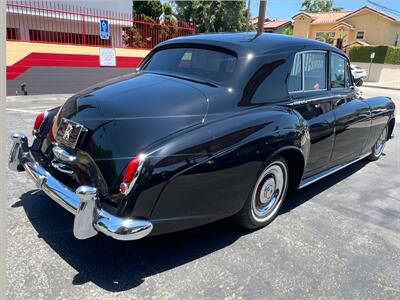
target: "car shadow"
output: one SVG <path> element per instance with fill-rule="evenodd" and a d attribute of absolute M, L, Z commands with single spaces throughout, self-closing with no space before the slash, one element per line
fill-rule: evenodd
<path fill-rule="evenodd" d="M 141 284 L 148 277 L 174 268 L 207 255 L 232 244 L 241 237 L 252 232 L 243 229 L 229 219 L 222 220 L 211 224 L 180 232 L 158 236 L 150 237 L 140 240 L 128 242 L 118 241 L 101 234 L 83 241 L 75 239 L 72 233 L 73 216 L 55 203 L 42 192 L 37 190 L 23 194 L 20 199 L 13 207 L 23 207 L 30 221 L 41 238 L 62 258 L 78 272 L 73 278 L 72 283 L 78 285 L 91 282 L 108 291 L 117 292 L 131 289 Z M 282 214 L 288 212 L 361 169 L 367 162 L 361 161 L 302 190 L 291 192 L 280 210 Z"/>

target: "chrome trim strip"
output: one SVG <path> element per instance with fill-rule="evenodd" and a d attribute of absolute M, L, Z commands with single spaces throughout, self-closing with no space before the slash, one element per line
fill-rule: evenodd
<path fill-rule="evenodd" d="M 345 168 L 354 163 L 361 160 L 370 155 L 369 153 L 363 155 L 356 159 L 350 162 L 343 165 L 336 166 L 315 175 L 314 175 L 302 180 L 299 186 L 299 190 L 313 183 L 330 175 L 344 168 Z"/>
<path fill-rule="evenodd" d="M 75 215 L 74 226 L 74 234 L 77 239 L 86 239 L 98 233 L 99 231 L 115 239 L 122 240 L 134 240 L 142 238 L 148 235 L 153 230 L 153 225 L 149 220 L 139 219 L 123 218 L 111 214 L 102 209 L 98 201 L 98 196 L 96 188 L 87 186 L 81 186 L 74 192 L 54 177 L 41 166 L 35 159 L 29 150 L 27 137 L 24 134 L 16 133 L 12 135 L 13 146 L 9 158 L 9 169 L 16 170 L 23 168 L 32 178 L 38 188 L 42 190 L 57 203 L 70 212 Z"/>
<path fill-rule="evenodd" d="M 343 98 L 347 97 L 347 95 L 329 95 L 325 96 L 316 97 L 308 99 L 297 100 L 287 104 L 287 105 L 292 106 L 308 104 L 319 101 L 332 99 Z M 297 93 L 305 93 L 302 91 L 298 92 L 294 92 Z"/>

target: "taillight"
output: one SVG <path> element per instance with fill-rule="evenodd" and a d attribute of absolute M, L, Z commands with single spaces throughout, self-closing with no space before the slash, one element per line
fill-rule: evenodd
<path fill-rule="evenodd" d="M 136 181 L 139 174 L 141 168 L 146 157 L 146 155 L 142 154 L 140 155 L 135 157 L 130 160 L 126 167 L 124 175 L 122 182 L 120 186 L 120 192 L 125 195 L 126 195 L 130 192 Z"/>
<path fill-rule="evenodd" d="M 39 131 L 47 115 L 47 112 L 43 112 L 39 114 L 38 114 L 35 120 L 32 132 L 33 135 L 36 135 Z"/>
<path fill-rule="evenodd" d="M 48 137 L 50 141 L 51 142 L 55 142 L 55 138 L 54 137 L 52 128 L 53 126 L 53 122 L 52 122 L 49 128 Z"/>

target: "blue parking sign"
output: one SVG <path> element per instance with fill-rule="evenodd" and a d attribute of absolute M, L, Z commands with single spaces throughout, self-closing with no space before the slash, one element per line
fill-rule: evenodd
<path fill-rule="evenodd" d="M 109 39 L 109 25 L 108 20 L 101 19 L 99 24 L 100 26 L 100 38 L 103 39 Z"/>

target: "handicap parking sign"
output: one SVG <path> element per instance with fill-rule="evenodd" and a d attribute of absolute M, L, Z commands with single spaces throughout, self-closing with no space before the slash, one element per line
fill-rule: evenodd
<path fill-rule="evenodd" d="M 109 25 L 108 20 L 103 20 L 105 19 L 101 20 L 100 21 L 100 38 L 103 39 L 109 39 Z"/>

